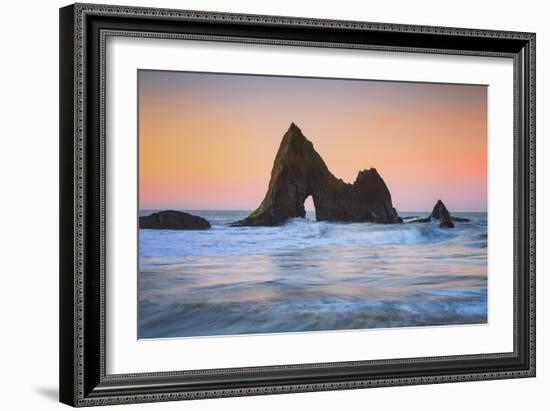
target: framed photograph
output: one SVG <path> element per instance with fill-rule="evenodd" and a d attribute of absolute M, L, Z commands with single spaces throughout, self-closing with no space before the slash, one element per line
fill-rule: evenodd
<path fill-rule="evenodd" d="M 535 377 L 535 34 L 530 33 L 81 4 L 60 9 L 60 234 L 60 401 L 75 406 L 82 406 L 527 377 Z"/>

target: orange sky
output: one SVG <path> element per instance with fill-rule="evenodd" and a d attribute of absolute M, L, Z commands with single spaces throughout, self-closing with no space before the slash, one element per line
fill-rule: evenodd
<path fill-rule="evenodd" d="M 178 208 L 183 209 L 255 209 L 265 195 L 273 161 L 281 139 L 291 122 L 295 122 L 323 158 L 334 175 L 352 183 L 360 169 L 375 167 L 388 185 L 395 207 L 402 211 L 430 210 L 440 197 L 452 211 L 486 211 L 487 183 L 487 86 L 460 85 L 235 75 L 140 70 L 138 74 L 139 102 L 139 143 L 140 209 Z"/>

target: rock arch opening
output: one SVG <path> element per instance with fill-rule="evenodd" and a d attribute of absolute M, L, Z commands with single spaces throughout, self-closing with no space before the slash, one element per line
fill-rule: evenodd
<path fill-rule="evenodd" d="M 316 220 L 316 216 L 315 203 L 314 203 L 312 195 L 308 195 L 310 196 L 307 196 L 304 202 L 305 214 L 305 218 L 309 220 Z"/>

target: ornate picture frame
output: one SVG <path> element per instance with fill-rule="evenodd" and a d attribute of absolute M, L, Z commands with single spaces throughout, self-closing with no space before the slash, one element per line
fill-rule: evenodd
<path fill-rule="evenodd" d="M 268 16 L 84 4 L 76 4 L 60 9 L 60 401 L 73 406 L 84 406 L 315 391 L 530 377 L 535 377 L 535 34 L 531 33 Z M 352 361 L 284 364 L 227 368 L 190 369 L 153 372 L 110 374 L 106 368 L 107 347 L 106 262 L 108 251 L 105 241 L 109 218 L 106 214 L 106 156 L 106 92 L 109 87 L 106 68 L 106 40 L 111 37 L 125 37 L 226 42 L 237 44 L 259 44 L 458 56 L 475 56 L 510 59 L 513 63 L 513 163 L 514 217 L 506 224 L 513 224 L 513 351 L 477 354 L 365 360 L 359 357 Z"/>

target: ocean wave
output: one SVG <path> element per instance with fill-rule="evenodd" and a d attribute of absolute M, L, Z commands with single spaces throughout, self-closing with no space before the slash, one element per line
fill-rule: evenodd
<path fill-rule="evenodd" d="M 362 299 L 349 300 L 337 298 L 310 300 L 289 303 L 284 301 L 269 303 L 261 302 L 235 303 L 156 304 L 143 299 L 139 306 L 139 338 L 159 338 L 285 332 L 300 332 L 378 328 L 407 327 L 448 325 L 483 324 L 487 322 L 487 299 L 425 302 L 373 301 Z"/>
<path fill-rule="evenodd" d="M 294 219 L 279 227 L 232 227 L 227 224 L 242 217 L 236 214 L 210 212 L 211 229 L 199 231 L 139 230 L 139 338 L 149 338 L 352 329 L 485 323 L 487 318 L 487 238 L 486 215 L 468 216 L 472 221 L 457 224 L 453 230 L 439 228 L 437 222 L 417 224 L 383 224 L 318 222 L 307 219 Z"/>
<path fill-rule="evenodd" d="M 198 231 L 156 230 L 140 230 L 140 256 L 231 255 L 239 255 L 273 253 L 316 247 L 344 247 L 413 246 L 439 243 L 459 239 L 474 241 L 475 232 L 470 229 L 461 229 L 451 230 L 440 228 L 435 223 L 415 224 L 394 224 L 388 225 L 365 223 L 352 223 L 348 224 L 328 222 L 320 222 L 297 218 L 277 227 L 231 227 L 224 225 L 213 226 L 210 230 Z"/>

